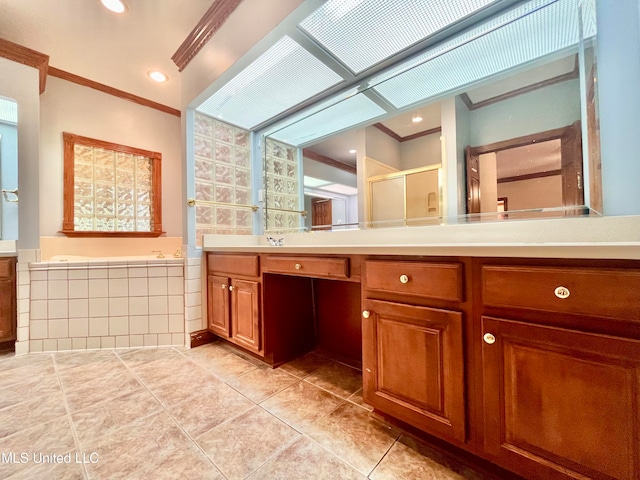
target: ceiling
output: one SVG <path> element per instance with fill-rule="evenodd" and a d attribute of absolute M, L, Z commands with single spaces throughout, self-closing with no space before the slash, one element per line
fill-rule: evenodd
<path fill-rule="evenodd" d="M 178 70 L 171 57 L 211 5 L 213 0 L 128 0 L 129 12 L 119 15 L 108 11 L 96 0 L 0 0 L 0 37 L 48 55 L 51 66 L 174 108 L 180 108 L 180 79 Z M 158 69 L 169 75 L 169 80 L 161 85 L 151 81 L 145 74 L 152 69 Z"/>

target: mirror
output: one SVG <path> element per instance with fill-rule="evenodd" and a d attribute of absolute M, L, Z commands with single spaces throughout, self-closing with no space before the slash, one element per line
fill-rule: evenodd
<path fill-rule="evenodd" d="M 0 186 L 2 193 L 0 207 L 0 239 L 17 239 L 18 231 L 18 128 L 17 120 L 18 109 L 15 101 L 0 97 Z"/>
<path fill-rule="evenodd" d="M 265 153 L 265 230 L 304 229 L 323 230 L 356 227 L 399 226 L 599 213 L 601 209 L 597 112 L 595 32 L 595 10 L 588 1 L 578 7 L 576 2 L 559 0 L 513 10 L 423 53 L 336 100 L 324 101 L 266 133 L 264 150 L 271 151 L 276 143 L 297 164 L 297 184 L 288 188 L 289 199 L 274 200 L 282 194 Z M 346 187 L 353 189 L 346 198 L 332 193 Z M 334 207 L 351 215 L 333 216 Z M 288 202 L 288 207 L 277 212 L 273 208 Z"/>

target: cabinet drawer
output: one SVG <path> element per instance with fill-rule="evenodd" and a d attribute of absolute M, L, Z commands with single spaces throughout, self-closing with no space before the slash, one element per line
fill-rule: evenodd
<path fill-rule="evenodd" d="M 343 258 L 308 257 L 280 256 L 267 256 L 264 260 L 263 267 L 265 271 L 280 273 L 317 277 L 330 278 L 349 278 L 349 258 Z"/>
<path fill-rule="evenodd" d="M 640 321 L 640 270 L 508 266 L 484 266 L 482 270 L 483 304 L 495 307 L 512 307 L 555 312 L 599 316 Z"/>
<path fill-rule="evenodd" d="M 208 254 L 208 260 L 207 262 L 208 272 L 217 272 L 257 277 L 259 276 L 259 255 L 213 254 Z"/>
<path fill-rule="evenodd" d="M 14 262 L 12 258 L 6 258 L 4 259 L 0 259 L 0 278 L 13 278 L 14 272 Z"/>
<path fill-rule="evenodd" d="M 369 290 L 401 294 L 451 301 L 460 301 L 464 300 L 463 289 L 463 283 L 462 264 L 456 263 L 404 262 L 386 261 L 365 261 L 365 267 L 364 288 Z"/>

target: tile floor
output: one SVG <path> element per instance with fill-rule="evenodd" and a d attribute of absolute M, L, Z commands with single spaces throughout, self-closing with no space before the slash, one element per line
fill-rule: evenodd
<path fill-rule="evenodd" d="M 361 398 L 361 372 L 313 353 L 274 370 L 235 354 L 227 345 L 216 343 L 192 349 L 170 348 L 68 352 L 22 356 L 0 355 L 0 478 L 23 479 L 306 479 L 483 479 L 481 475 L 447 461 L 422 444 L 374 418 Z"/>

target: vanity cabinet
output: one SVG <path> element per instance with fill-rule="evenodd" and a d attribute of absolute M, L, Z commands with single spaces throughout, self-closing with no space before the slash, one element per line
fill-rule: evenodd
<path fill-rule="evenodd" d="M 364 400 L 380 412 L 390 415 L 436 436 L 462 443 L 466 442 L 465 380 L 463 328 L 464 313 L 452 309 L 463 300 L 463 265 L 459 263 L 407 262 L 366 260 L 363 281 L 363 374 Z M 441 308 L 443 300 L 448 302 L 449 308 Z"/>
<path fill-rule="evenodd" d="M 640 270 L 625 268 L 594 268 L 590 266 L 482 265 L 480 270 L 482 303 L 481 328 L 477 342 L 481 344 L 482 412 L 484 455 L 492 461 L 528 478 L 541 479 L 590 478 L 636 480 L 640 478 L 640 341 L 638 325 L 640 321 Z"/>
<path fill-rule="evenodd" d="M 16 324 L 17 320 L 16 297 L 16 285 L 15 258 L 12 257 L 8 258 L 0 258 L 0 342 L 8 342 L 16 339 Z"/>
<path fill-rule="evenodd" d="M 209 331 L 234 343 L 254 353 L 260 354 L 263 350 L 262 341 L 262 330 L 260 310 L 260 296 L 259 259 L 258 255 L 223 255 L 209 254 L 207 260 L 207 266 L 208 272 L 207 283 L 208 325 Z"/>

